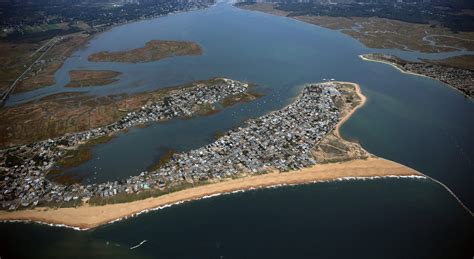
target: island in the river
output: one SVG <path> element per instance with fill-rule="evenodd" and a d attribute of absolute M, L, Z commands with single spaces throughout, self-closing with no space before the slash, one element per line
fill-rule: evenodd
<path fill-rule="evenodd" d="M 373 54 L 367 54 L 359 56 L 364 60 L 385 63 L 393 66 L 403 72 L 418 75 L 429 77 L 440 81 L 458 90 L 465 95 L 471 98 L 474 98 L 474 70 L 463 68 L 466 67 L 464 60 L 469 59 L 468 55 L 459 59 L 451 59 L 438 61 L 418 62 L 406 61 L 395 56 L 386 54 L 375 53 Z M 448 67 L 446 64 L 452 65 Z"/>
<path fill-rule="evenodd" d="M 87 139 L 94 139 L 108 134 L 114 130 L 145 121 L 158 119 L 163 116 L 176 114 L 187 115 L 191 110 L 187 102 L 179 104 L 180 97 L 167 99 L 159 103 L 151 103 L 138 112 L 128 114 L 119 123 L 77 134 L 53 139 L 37 144 L 39 153 L 31 158 L 23 160 L 20 166 L 9 166 L 11 180 L 1 187 L 5 196 L 2 200 L 2 207 L 13 211 L 0 211 L 0 220 L 29 220 L 70 226 L 85 229 L 94 227 L 147 210 L 183 201 L 196 199 L 219 193 L 284 184 L 297 184 L 340 179 L 350 177 L 398 177 L 402 176 L 423 177 L 419 172 L 399 164 L 376 157 L 366 151 L 360 145 L 341 139 L 339 128 L 366 100 L 358 85 L 345 82 L 330 82 L 307 85 L 293 103 L 282 109 L 248 121 L 245 126 L 225 133 L 214 142 L 201 148 L 187 152 L 173 154 L 171 159 L 158 168 L 124 180 L 84 186 L 77 184 L 66 186 L 47 180 L 44 176 L 54 165 L 61 152 L 57 149 L 58 145 L 75 147 Z M 217 89 L 208 88 L 195 92 L 198 102 L 215 102 L 226 98 L 223 93 L 227 92 L 229 96 L 246 92 L 246 87 L 241 83 L 226 79 L 227 83 Z M 15 154 L 22 154 L 19 150 L 26 148 L 20 146 Z M 25 185 L 32 186 L 27 191 Z M 5 154 L 1 157 L 8 157 L 12 155 Z"/>
<path fill-rule="evenodd" d="M 152 40 L 146 43 L 144 47 L 123 51 L 112 52 L 104 51 L 92 54 L 88 58 L 89 61 L 98 62 L 112 62 L 135 63 L 140 63 L 156 61 L 166 58 L 175 56 L 196 55 L 202 55 L 202 48 L 197 43 L 185 41 Z"/>
<path fill-rule="evenodd" d="M 107 70 L 69 70 L 70 82 L 64 86 L 66 87 L 70 87 L 74 88 L 83 87 L 98 86 L 102 86 L 110 84 L 119 80 L 116 78 L 123 73 L 115 71 Z"/>

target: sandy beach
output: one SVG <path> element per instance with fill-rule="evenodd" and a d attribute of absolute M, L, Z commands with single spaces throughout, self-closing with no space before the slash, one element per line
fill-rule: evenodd
<path fill-rule="evenodd" d="M 92 206 L 86 205 L 76 208 L 65 208 L 57 209 L 37 208 L 12 212 L 0 211 L 0 220 L 15 220 L 34 221 L 51 224 L 64 225 L 81 229 L 90 229 L 125 217 L 132 216 L 143 211 L 168 205 L 183 201 L 195 200 L 207 196 L 241 190 L 288 184 L 300 184 L 343 179 L 349 177 L 359 178 L 397 176 L 421 176 L 418 172 L 400 164 L 380 158 L 370 158 L 366 160 L 353 160 L 348 162 L 318 165 L 298 171 L 285 173 L 271 173 L 263 175 L 245 177 L 183 190 L 154 198 L 150 198 L 133 202 L 100 206 Z"/>
<path fill-rule="evenodd" d="M 355 88 L 355 90 L 357 94 L 361 99 L 360 103 L 353 109 L 348 113 L 339 121 L 334 130 L 335 135 L 340 138 L 342 138 L 340 134 L 340 128 L 356 111 L 360 108 L 364 106 L 367 100 L 367 96 L 363 95 L 359 85 L 351 82 L 342 82 L 338 81 L 338 82 L 353 85 Z"/>
<path fill-rule="evenodd" d="M 403 69 L 396 65 L 392 63 L 380 60 L 371 59 L 367 58 L 362 55 L 359 55 L 359 57 L 363 60 L 368 61 L 381 63 L 389 65 L 395 68 L 401 72 L 407 74 L 424 77 L 436 80 L 440 81 L 438 79 L 434 78 L 421 74 L 411 72 Z M 454 86 L 453 88 L 455 89 Z"/>
<path fill-rule="evenodd" d="M 225 180 L 221 182 L 204 185 L 175 192 L 152 198 L 132 202 L 99 206 L 91 206 L 87 204 L 80 207 L 55 209 L 38 207 L 34 209 L 20 210 L 12 212 L 0 211 L 0 220 L 5 221 L 14 220 L 29 221 L 66 226 L 84 230 L 92 228 L 124 218 L 136 215 L 142 212 L 185 201 L 197 200 L 207 196 L 255 188 L 262 188 L 272 186 L 312 183 L 348 179 L 410 176 L 425 177 L 415 170 L 394 162 L 381 158 L 371 157 L 367 159 L 357 159 L 336 163 L 318 164 L 312 167 L 284 173 L 274 172 L 262 175 L 249 176 L 236 179 Z M 360 98 L 361 102 L 343 117 L 334 129 L 336 136 L 340 137 L 339 129 L 342 124 L 349 119 L 354 112 L 365 104 L 366 98 L 361 92 L 360 87 L 355 83 L 342 82 L 353 85 Z"/>
<path fill-rule="evenodd" d="M 436 80 L 446 85 L 455 90 L 461 94 L 466 96 L 472 99 L 474 99 L 467 95 L 459 89 L 447 83 L 443 82 L 440 80 L 439 79 L 428 76 L 421 74 L 415 73 L 408 71 L 405 70 L 392 63 L 384 61 L 371 59 L 367 58 L 362 55 L 359 55 L 359 56 L 362 60 L 374 62 L 383 63 L 391 66 L 395 68 L 401 72 L 405 74 L 408 74 L 423 77 L 431 79 Z"/>

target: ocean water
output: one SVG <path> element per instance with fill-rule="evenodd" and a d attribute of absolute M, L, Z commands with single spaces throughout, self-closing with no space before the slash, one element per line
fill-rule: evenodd
<path fill-rule="evenodd" d="M 13 95 L 8 102 L 10 106 L 54 93 L 72 90 L 63 87 L 68 81 L 68 71 L 72 69 L 110 69 L 123 72 L 120 81 L 109 86 L 75 90 L 97 95 L 140 92 L 218 76 L 256 83 L 265 96 L 257 101 L 229 108 L 215 115 L 187 120 L 175 120 L 134 129 L 94 149 L 92 160 L 65 173 L 83 178 L 84 183 L 114 180 L 137 174 L 154 164 L 168 150 L 186 151 L 212 142 L 214 134 L 243 124 L 247 119 L 257 117 L 288 104 L 297 95 L 303 84 L 331 78 L 359 83 L 369 102 L 342 127 L 342 136 L 357 141 L 374 154 L 409 166 L 441 181 L 451 188 L 472 211 L 474 207 L 473 178 L 474 138 L 471 133 L 474 128 L 474 104 L 459 93 L 437 81 L 402 73 L 388 65 L 360 60 L 357 55 L 382 51 L 367 48 L 344 34 L 291 19 L 237 9 L 226 3 L 220 3 L 208 9 L 183 13 L 119 26 L 99 35 L 85 48 L 75 53 L 56 74 L 57 84 L 27 93 Z M 327 258 L 355 257 L 372 258 L 472 258 L 472 219 L 443 188 L 426 180 L 387 180 L 339 182 L 248 192 L 183 204 L 84 232 L 23 223 L 0 224 L 1 242 L 0 257 L 46 257 L 119 255 L 123 257 L 204 258 L 318 257 Z M 205 50 L 202 56 L 168 58 L 161 61 L 141 64 L 93 63 L 87 61 L 88 54 L 103 50 L 121 50 L 139 47 L 153 39 L 189 40 L 198 42 Z M 395 53 L 405 58 L 439 58 L 447 55 L 383 50 L 387 53 Z M 149 241 L 136 249 L 128 249 L 145 239 Z"/>
<path fill-rule="evenodd" d="M 0 243 L 3 247 L 0 251 L 1 258 L 65 258 L 69 257 L 82 258 L 88 257 L 113 258 L 419 258 L 471 258 L 473 232 L 472 217 L 466 214 L 464 210 L 452 202 L 452 197 L 439 186 L 426 180 L 400 179 L 381 179 L 375 180 L 323 183 L 258 190 L 221 196 L 177 205 L 86 231 L 79 231 L 36 224 L 6 223 L 0 225 Z M 145 240 L 145 244 L 135 249 L 129 249 Z"/>

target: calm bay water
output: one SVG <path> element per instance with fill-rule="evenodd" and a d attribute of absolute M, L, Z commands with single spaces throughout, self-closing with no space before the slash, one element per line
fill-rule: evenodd
<path fill-rule="evenodd" d="M 135 129 L 93 150 L 94 159 L 67 173 L 84 177 L 84 182 L 101 182 L 137 174 L 152 165 L 169 149 L 185 151 L 213 142 L 213 135 L 217 132 L 241 125 L 246 119 L 259 116 L 284 106 L 296 95 L 303 84 L 331 78 L 359 83 L 370 100 L 342 129 L 343 136 L 359 141 L 372 153 L 410 166 L 447 184 L 470 208 L 474 208 L 473 178 L 474 138 L 471 133 L 474 128 L 474 104 L 460 94 L 434 80 L 403 74 L 388 65 L 363 61 L 357 55 L 381 50 L 367 49 L 355 40 L 343 34 L 287 18 L 240 10 L 228 4 L 218 4 L 210 9 L 177 14 L 117 27 L 96 37 L 87 47 L 74 54 L 56 75 L 56 85 L 28 93 L 15 95 L 9 101 L 11 105 L 53 93 L 71 90 L 63 87 L 68 81 L 68 71 L 77 68 L 118 70 L 124 73 L 120 81 L 110 86 L 91 88 L 89 93 L 98 95 L 139 92 L 217 76 L 257 83 L 267 95 L 258 101 L 229 108 L 216 115 L 188 120 L 176 120 Z M 225 258 L 258 257 L 316 257 L 358 257 L 459 258 L 472 252 L 467 248 L 472 240 L 472 218 L 439 186 L 424 180 L 379 180 L 375 181 L 320 184 L 251 192 L 214 198 L 177 206 L 85 232 L 28 224 L 0 224 L 1 241 L 0 257 L 10 255 L 87 255 L 118 254 L 133 257 L 170 257 L 174 254 L 195 258 L 216 258 L 223 254 Z M 139 47 L 151 39 L 189 40 L 198 42 L 204 49 L 204 55 L 197 57 L 177 57 L 144 64 L 87 63 L 87 55 L 102 50 L 114 51 Z M 383 50 L 409 59 L 444 56 L 389 50 Z M 128 249 L 144 239 L 149 241 L 135 250 Z"/>

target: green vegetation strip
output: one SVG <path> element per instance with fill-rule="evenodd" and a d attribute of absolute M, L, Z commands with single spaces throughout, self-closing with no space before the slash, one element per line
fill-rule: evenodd
<path fill-rule="evenodd" d="M 148 198 L 157 197 L 170 193 L 194 187 L 210 184 L 210 181 L 201 181 L 197 183 L 184 183 L 177 185 L 168 187 L 165 189 L 152 189 L 144 191 L 137 193 L 122 193 L 115 195 L 111 197 L 103 197 L 95 196 L 89 200 L 89 204 L 93 206 L 100 206 L 110 204 L 125 203 L 134 201 L 141 200 Z"/>

